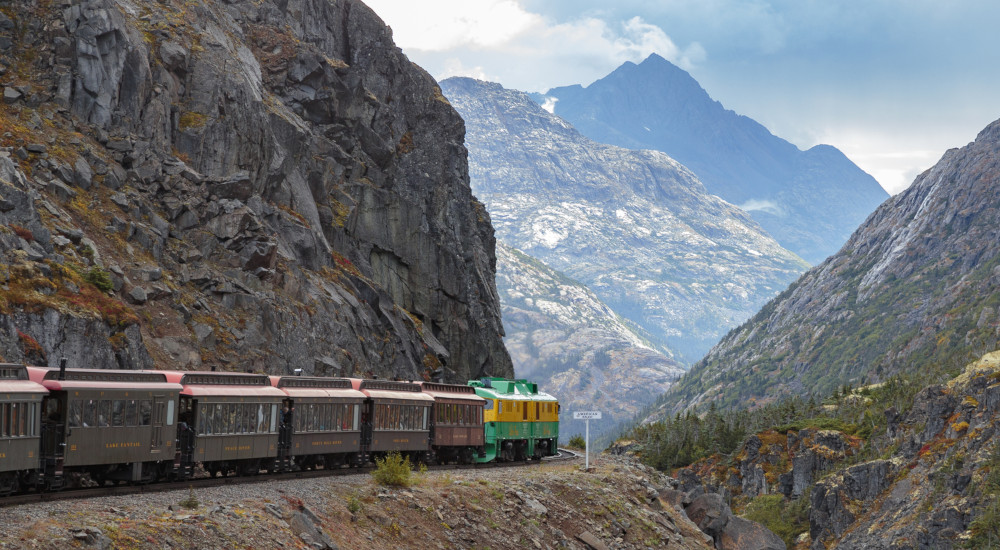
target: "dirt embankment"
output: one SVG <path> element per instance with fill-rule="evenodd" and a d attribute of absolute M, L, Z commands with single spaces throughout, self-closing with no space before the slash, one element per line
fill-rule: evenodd
<path fill-rule="evenodd" d="M 378 486 L 369 475 L 277 482 L 262 482 L 229 487 L 24 506 L 0 510 L 0 548 L 172 548 L 208 549 L 333 548 L 476 548 L 480 549 L 567 548 L 707 548 L 705 536 L 680 512 L 656 499 L 657 492 L 669 484 L 667 478 L 626 458 L 600 456 L 592 460 L 592 472 L 582 472 L 580 462 L 534 465 L 528 467 L 426 472 L 414 475 L 415 483 L 406 489 Z"/>

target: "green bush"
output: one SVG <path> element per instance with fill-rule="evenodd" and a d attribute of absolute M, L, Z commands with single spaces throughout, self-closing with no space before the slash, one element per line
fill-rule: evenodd
<path fill-rule="evenodd" d="M 84 279 L 89 283 L 93 285 L 103 292 L 107 292 L 111 290 L 113 286 L 109 273 L 96 266 L 92 268 L 85 274 Z"/>
<path fill-rule="evenodd" d="M 189 487 L 189 494 L 187 498 L 182 500 L 178 503 L 183 508 L 191 510 L 196 509 L 200 506 L 200 502 L 195 495 L 193 491 L 193 487 Z"/>
<path fill-rule="evenodd" d="M 585 449 L 586 443 L 584 439 L 581 435 L 577 434 L 570 438 L 567 444 L 568 447 L 574 449 Z"/>
<path fill-rule="evenodd" d="M 809 507 L 807 493 L 795 501 L 787 501 L 783 495 L 777 494 L 761 495 L 753 499 L 746 507 L 743 518 L 760 523 L 783 539 L 789 548 L 794 547 L 795 539 L 802 533 L 808 531 L 809 527 L 808 513 Z"/>
<path fill-rule="evenodd" d="M 372 473 L 374 480 L 381 485 L 400 487 L 409 487 L 412 483 L 411 476 L 412 470 L 412 466 L 408 457 L 405 458 L 396 452 L 392 452 L 381 458 L 375 458 L 376 468 Z"/>
<path fill-rule="evenodd" d="M 352 514 L 357 514 L 363 509 L 363 505 L 357 495 L 353 494 L 348 497 L 347 502 L 347 506 L 348 511 Z"/>

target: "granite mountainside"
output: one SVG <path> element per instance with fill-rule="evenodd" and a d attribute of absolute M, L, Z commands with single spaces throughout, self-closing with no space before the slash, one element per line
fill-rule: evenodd
<path fill-rule="evenodd" d="M 592 437 L 613 433 L 621 424 L 634 418 L 641 408 L 663 394 L 685 371 L 680 363 L 653 349 L 639 327 L 618 315 L 587 287 L 531 257 L 498 241 L 497 246 L 498 265 L 497 282 L 506 333 L 505 343 L 515 365 L 517 376 L 543 382 L 544 390 L 560 397 L 560 404 L 565 412 L 560 419 L 560 428 L 565 440 L 585 430 L 584 422 L 572 418 L 570 411 L 598 410 L 603 412 L 602 420 L 589 424 Z"/>
<path fill-rule="evenodd" d="M 909 188 L 880 207 L 848 241 L 842 251 L 808 272 L 740 327 L 732 331 L 665 396 L 658 415 L 712 402 L 721 407 L 772 401 L 784 395 L 825 395 L 842 385 L 880 382 L 898 373 L 956 373 L 968 362 L 1000 346 L 1000 176 L 1000 120 L 987 126 L 972 143 L 962 148 L 949 150 L 936 165 L 919 176 Z"/>
<path fill-rule="evenodd" d="M 4 360 L 54 365 L 64 356 L 73 367 L 169 368 L 220 368 L 285 373 L 296 367 L 320 375 L 372 375 L 460 382 L 483 375 L 512 376 L 511 362 L 503 345 L 499 301 L 494 284 L 495 244 L 490 217 L 469 190 L 463 122 L 428 74 L 405 59 L 384 23 L 359 0 L 243 1 L 13 0 L 0 4 L 0 257 L 0 353 Z"/>

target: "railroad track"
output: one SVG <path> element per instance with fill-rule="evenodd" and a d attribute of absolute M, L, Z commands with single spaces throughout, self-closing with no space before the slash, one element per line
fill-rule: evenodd
<path fill-rule="evenodd" d="M 111 486 L 69 489 L 55 492 L 32 492 L 0 498 L 0 508 L 35 503 L 142 494 L 149 494 L 172 491 L 201 489 L 231 485 L 341 476 L 372 473 L 375 469 L 374 465 L 357 468 L 326 469 L 308 470 L 251 476 L 211 477 L 206 474 L 183 481 L 140 484 L 127 484 Z M 547 463 L 570 461 L 579 458 L 579 453 L 566 449 L 559 449 L 559 455 L 544 458 L 540 461 L 506 462 L 496 462 L 477 464 L 459 464 L 427 465 L 427 471 L 436 471 L 523 467 Z"/>

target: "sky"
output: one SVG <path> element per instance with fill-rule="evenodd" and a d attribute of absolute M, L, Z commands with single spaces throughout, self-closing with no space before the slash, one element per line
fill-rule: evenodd
<path fill-rule="evenodd" d="M 1000 117 L 1000 43 L 995 26 L 1000 19 L 1000 1 L 988 0 L 364 0 L 392 28 L 395 41 L 410 58 L 439 80 L 452 76 L 470 76 L 527 92 L 542 92 L 557 86 L 592 83 L 627 61 L 638 63 L 654 52 L 687 70 L 712 97 L 729 109 L 755 119 L 777 135 L 804 149 L 823 142 L 837 147 L 893 194 L 903 191 L 919 173 L 933 166 L 947 149 L 967 145 L 987 125 Z"/>

